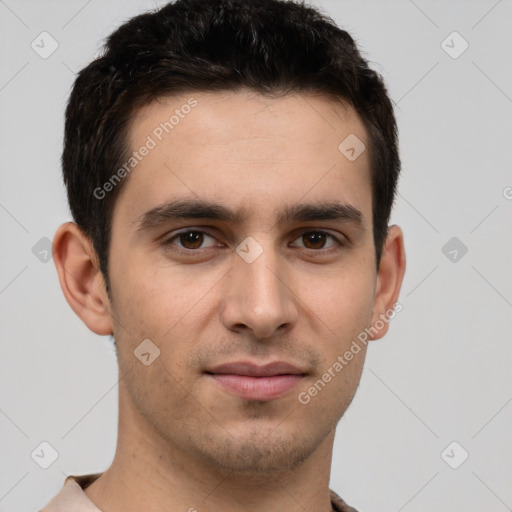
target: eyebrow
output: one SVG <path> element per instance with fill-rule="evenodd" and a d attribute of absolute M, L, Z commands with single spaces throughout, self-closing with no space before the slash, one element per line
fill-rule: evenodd
<path fill-rule="evenodd" d="M 194 199 L 178 199 L 163 203 L 139 215 L 134 221 L 136 225 L 136 231 L 146 231 L 157 227 L 173 220 L 196 219 L 204 219 L 220 221 L 235 224 L 241 224 L 248 218 L 245 210 L 233 210 L 223 205 L 206 200 Z M 277 219 L 276 223 L 281 224 L 293 222 L 298 222 L 328 220 L 335 220 L 348 222 L 362 229 L 364 225 L 362 212 L 352 205 L 338 202 L 316 202 L 314 203 L 295 203 L 286 206 L 277 212 Z"/>

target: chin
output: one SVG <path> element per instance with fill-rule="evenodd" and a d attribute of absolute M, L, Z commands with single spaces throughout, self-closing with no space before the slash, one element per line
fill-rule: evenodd
<path fill-rule="evenodd" d="M 197 444 L 191 439 L 195 449 L 203 463 L 223 472 L 235 472 L 239 474 L 252 475 L 287 472 L 294 469 L 308 459 L 313 452 L 318 448 L 329 432 L 328 428 L 323 436 L 317 430 L 313 436 L 303 430 L 283 432 L 277 424 L 271 427 L 261 427 L 257 430 L 247 431 L 242 429 L 235 433 L 225 431 L 218 436 L 201 437 L 203 442 Z"/>

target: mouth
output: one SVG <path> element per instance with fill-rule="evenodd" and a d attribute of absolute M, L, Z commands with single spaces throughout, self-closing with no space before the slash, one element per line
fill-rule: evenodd
<path fill-rule="evenodd" d="M 259 401 L 267 401 L 279 398 L 287 394 L 301 382 L 306 373 L 295 366 L 283 361 L 278 361 L 260 366 L 251 362 L 241 362 L 227 363 L 208 370 L 204 373 L 209 377 L 226 392 L 244 399 Z"/>

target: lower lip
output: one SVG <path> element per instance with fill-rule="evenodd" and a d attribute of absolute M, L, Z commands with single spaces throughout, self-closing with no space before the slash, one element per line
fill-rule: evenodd
<path fill-rule="evenodd" d="M 303 375 L 290 374 L 261 377 L 255 377 L 232 374 L 212 374 L 211 377 L 226 390 L 231 393 L 242 398 L 250 400 L 266 401 L 281 397 L 294 388 L 302 379 Z"/>

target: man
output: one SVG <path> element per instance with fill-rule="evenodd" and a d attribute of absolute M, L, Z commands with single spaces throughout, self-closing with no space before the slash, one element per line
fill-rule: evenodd
<path fill-rule="evenodd" d="M 108 38 L 105 53 L 78 74 L 66 112 L 65 141 L 62 164 L 73 220 L 60 226 L 54 238 L 54 257 L 62 290 L 72 309 L 95 334 L 114 336 L 120 371 L 118 443 L 112 466 L 102 473 L 71 477 L 43 511 L 255 511 L 355 511 L 328 488 L 335 427 L 352 401 L 360 379 L 368 341 L 384 336 L 393 317 L 405 269 L 403 235 L 399 226 L 388 226 L 400 166 L 393 110 L 381 78 L 366 65 L 350 36 L 312 7 L 280 0 L 181 0 L 128 21 Z"/>

